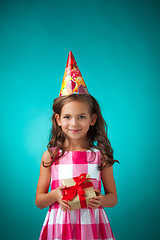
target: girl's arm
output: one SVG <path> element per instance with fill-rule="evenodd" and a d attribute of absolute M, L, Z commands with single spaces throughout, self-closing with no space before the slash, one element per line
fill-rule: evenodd
<path fill-rule="evenodd" d="M 104 207 L 114 207 L 117 203 L 117 195 L 115 182 L 113 174 L 113 166 L 109 166 L 111 167 L 106 167 L 101 171 L 101 175 L 104 188 L 105 192 L 105 195 L 102 195 L 98 189 L 95 189 L 95 191 L 97 195 L 95 198 L 90 200 L 90 202 L 89 207 L 94 208 L 96 208 L 100 206 L 100 205 Z"/>
<path fill-rule="evenodd" d="M 50 185 L 51 175 L 51 171 L 50 167 L 43 167 L 42 161 L 48 162 L 49 160 L 50 162 L 50 155 L 48 151 L 45 151 L 42 157 L 42 159 L 40 167 L 40 174 L 37 186 L 36 197 L 35 203 L 37 207 L 42 208 L 40 209 L 47 207 L 51 205 L 54 201 L 55 200 L 52 192 L 48 193 L 49 185 Z"/>
<path fill-rule="evenodd" d="M 54 202 L 58 201 L 60 204 L 61 209 L 64 211 L 69 208 L 68 204 L 64 201 L 61 200 L 63 195 L 62 194 L 62 190 L 64 187 L 63 185 L 53 190 L 48 193 L 51 177 L 51 168 L 49 167 L 44 167 L 42 163 L 43 161 L 45 162 L 49 162 L 50 160 L 50 155 L 48 151 L 49 150 L 45 151 L 42 157 L 42 159 L 40 167 L 40 174 L 37 186 L 36 197 L 35 202 L 36 206 L 40 208 L 40 209 L 51 206 Z"/>
<path fill-rule="evenodd" d="M 117 195 L 116 186 L 113 174 L 113 166 L 109 166 L 111 167 L 107 167 L 103 169 L 101 175 L 104 188 L 105 192 L 105 195 L 103 195 L 103 199 L 101 205 L 104 207 L 114 207 L 117 203 Z"/>

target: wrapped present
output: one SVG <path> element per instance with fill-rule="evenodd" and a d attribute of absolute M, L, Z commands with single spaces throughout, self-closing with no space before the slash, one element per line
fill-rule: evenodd
<path fill-rule="evenodd" d="M 96 195 L 93 187 L 93 183 L 91 181 L 90 175 L 85 173 L 82 173 L 80 176 L 69 179 L 66 179 L 62 180 L 63 185 L 65 185 L 65 187 L 63 190 L 63 196 L 62 200 L 66 200 L 70 206 L 72 211 L 73 210 L 88 207 L 90 199 L 95 197 Z"/>

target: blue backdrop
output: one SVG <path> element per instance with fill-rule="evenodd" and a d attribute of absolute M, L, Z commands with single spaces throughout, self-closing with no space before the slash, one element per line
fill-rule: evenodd
<path fill-rule="evenodd" d="M 137 1 L 117 0 L 113 1 L 93 0 L 70 1 L 38 0 L 18 1 L 0 0 L 0 93 L 1 115 L 0 121 L 1 137 L 1 171 L 0 175 L 1 187 L 0 201 L 1 211 L 1 238 L 7 240 L 11 239 L 22 240 L 34 240 L 38 239 L 47 209 L 39 210 L 35 205 L 35 195 L 39 172 L 39 168 L 42 154 L 46 149 L 51 125 L 52 107 L 53 99 L 58 96 L 69 51 L 73 53 L 91 94 L 99 101 L 103 115 L 108 125 L 108 133 L 114 152 L 114 157 L 121 162 L 114 165 L 114 171 L 119 201 L 117 206 L 111 209 L 106 209 L 113 231 L 117 240 L 133 240 L 143 239 L 147 240 L 160 238 L 159 225 L 159 206 L 160 196 L 158 187 L 160 160 L 159 148 L 160 96 L 160 30 L 159 26 L 160 20 L 160 2 L 155 0 Z"/>

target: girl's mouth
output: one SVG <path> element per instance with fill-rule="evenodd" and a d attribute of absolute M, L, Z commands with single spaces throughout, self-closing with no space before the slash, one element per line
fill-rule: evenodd
<path fill-rule="evenodd" d="M 78 132 L 82 129 L 69 129 L 69 131 L 74 132 Z"/>

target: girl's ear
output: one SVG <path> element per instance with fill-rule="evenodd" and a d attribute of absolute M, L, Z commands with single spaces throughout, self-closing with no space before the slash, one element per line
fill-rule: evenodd
<path fill-rule="evenodd" d="M 58 125 L 61 126 L 61 120 L 59 114 L 55 114 L 55 118 Z"/>
<path fill-rule="evenodd" d="M 93 126 L 96 122 L 97 118 L 97 114 L 96 113 L 92 115 L 92 117 L 90 125 Z"/>

